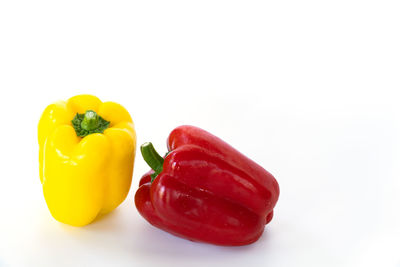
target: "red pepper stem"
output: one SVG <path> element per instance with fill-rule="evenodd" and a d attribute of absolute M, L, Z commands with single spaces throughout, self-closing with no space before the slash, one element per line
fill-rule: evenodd
<path fill-rule="evenodd" d="M 141 146 L 141 153 L 143 157 L 143 158 L 150 167 L 154 170 L 154 174 L 152 176 L 151 182 L 153 181 L 158 174 L 162 172 L 164 159 L 160 156 L 154 148 L 151 142 L 147 142 L 142 145 Z"/>

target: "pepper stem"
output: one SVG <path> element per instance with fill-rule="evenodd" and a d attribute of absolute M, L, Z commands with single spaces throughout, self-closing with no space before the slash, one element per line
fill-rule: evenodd
<path fill-rule="evenodd" d="M 95 111 L 91 110 L 87 110 L 84 114 L 81 114 L 77 113 L 71 122 L 73 127 L 75 130 L 76 134 L 80 137 L 84 137 L 90 134 L 97 133 L 102 133 L 109 127 L 110 123 L 111 122 L 107 121 L 97 114 Z"/>
<path fill-rule="evenodd" d="M 89 131 L 93 130 L 97 128 L 99 124 L 99 117 L 96 112 L 91 110 L 87 110 L 84 115 L 84 117 L 81 123 L 81 128 L 85 130 Z"/>
<path fill-rule="evenodd" d="M 147 142 L 142 145 L 141 146 L 141 153 L 143 157 L 143 158 L 150 167 L 154 170 L 154 174 L 151 177 L 151 183 L 155 178 L 156 176 L 162 172 L 164 159 L 160 156 L 154 148 L 152 143 L 151 142 Z"/>

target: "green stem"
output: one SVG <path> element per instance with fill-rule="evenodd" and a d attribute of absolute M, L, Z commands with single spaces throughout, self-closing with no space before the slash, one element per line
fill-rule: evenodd
<path fill-rule="evenodd" d="M 153 182 L 153 181 L 157 175 L 161 173 L 163 169 L 163 164 L 164 160 L 157 152 L 154 148 L 151 142 L 145 142 L 141 147 L 141 153 L 144 159 L 149 166 L 154 170 L 154 174 L 152 175 L 151 176 L 151 182 Z"/>
<path fill-rule="evenodd" d="M 97 133 L 102 133 L 110 126 L 110 122 L 105 120 L 94 111 L 92 110 L 88 110 L 83 114 L 79 114 L 77 113 L 71 122 L 73 127 L 75 130 L 76 134 L 80 137 L 84 137 L 90 134 Z"/>
<path fill-rule="evenodd" d="M 91 131 L 97 128 L 99 124 L 99 119 L 97 113 L 91 110 L 87 110 L 84 115 L 84 117 L 81 123 L 81 128 L 88 131 Z"/>

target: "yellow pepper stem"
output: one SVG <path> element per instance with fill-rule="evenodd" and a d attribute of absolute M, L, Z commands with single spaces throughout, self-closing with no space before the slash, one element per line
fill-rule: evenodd
<path fill-rule="evenodd" d="M 103 133 L 105 129 L 109 128 L 110 122 L 105 120 L 94 111 L 92 110 L 88 110 L 83 114 L 79 114 L 77 113 L 73 120 L 71 122 L 75 130 L 76 134 L 80 137 L 84 137 L 90 134 L 97 133 Z"/>
<path fill-rule="evenodd" d="M 81 123 L 81 128 L 85 130 L 90 131 L 95 129 L 98 127 L 99 121 L 97 113 L 91 110 L 87 110 L 85 113 L 84 118 Z"/>

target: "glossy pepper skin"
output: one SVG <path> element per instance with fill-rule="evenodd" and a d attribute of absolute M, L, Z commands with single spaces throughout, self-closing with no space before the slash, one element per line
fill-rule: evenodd
<path fill-rule="evenodd" d="M 237 246 L 249 244 L 258 240 L 265 228 L 265 224 L 269 223 L 273 215 L 273 209 L 278 199 L 279 193 L 278 183 L 272 175 L 260 166 L 217 137 L 199 128 L 191 126 L 180 126 L 172 131 L 167 139 L 168 153 L 163 160 L 162 167 L 145 174 L 142 178 L 135 196 L 135 203 L 138 210 L 143 217 L 154 226 L 181 237 L 191 240 L 227 246 Z M 151 183 L 152 176 L 156 178 Z"/>
<path fill-rule="evenodd" d="M 42 184 L 44 196 L 48 207 L 53 217 L 60 222 L 75 226 L 83 226 L 89 224 L 100 214 L 108 213 L 117 207 L 127 196 L 131 183 L 136 143 L 136 135 L 131 117 L 124 107 L 116 103 L 110 102 L 101 102 L 97 97 L 89 95 L 79 95 L 71 98 L 67 101 L 59 101 L 48 106 L 44 111 L 39 122 L 38 130 L 40 179 Z M 78 112 L 84 118 L 88 116 L 87 120 L 77 124 L 79 128 L 86 123 L 86 127 L 90 130 L 86 132 L 87 136 L 78 136 L 72 122 Z M 104 123 L 101 129 L 97 129 L 99 119 Z"/>

